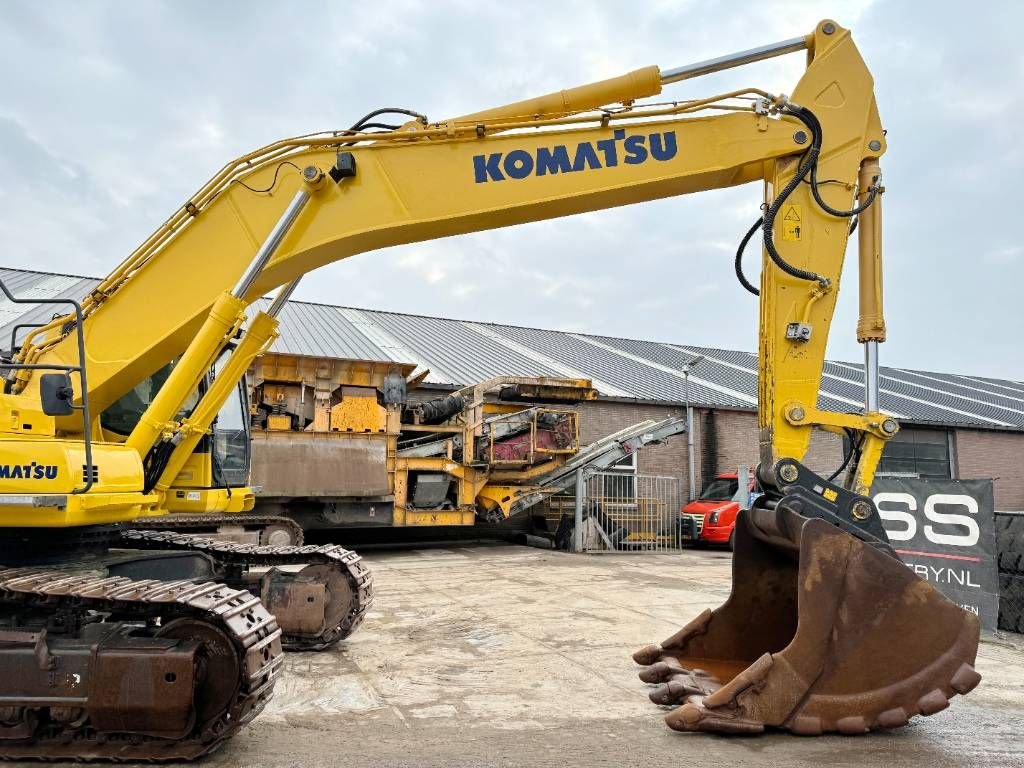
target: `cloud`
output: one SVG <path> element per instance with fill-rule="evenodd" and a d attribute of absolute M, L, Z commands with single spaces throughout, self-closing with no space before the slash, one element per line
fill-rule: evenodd
<path fill-rule="evenodd" d="M 1020 246 L 1010 246 L 995 249 L 986 254 L 985 259 L 986 262 L 993 265 L 1002 266 L 1024 262 L 1024 247 Z"/>
<path fill-rule="evenodd" d="M 360 5 L 357 15 L 345 4 L 106 2 L 87 0 L 52 8 L 27 0 L 11 0 L 0 21 L 0 63 L 6 74 L 0 117 L 0 242 L 8 265 L 101 275 L 107 273 L 227 160 L 282 137 L 347 126 L 377 106 L 406 106 L 440 119 L 606 77 L 649 64 L 671 67 L 805 33 L 838 6 L 875 76 L 877 98 L 891 148 L 883 160 L 887 305 L 890 331 L 882 361 L 897 365 L 1024 378 L 1024 360 L 1005 355 L 1024 323 L 1024 305 L 1016 296 L 1024 275 L 1013 203 L 1024 163 L 1018 128 L 1024 121 L 1024 54 L 1018 42 L 1024 7 L 1015 3 L 979 5 L 967 13 L 953 0 L 929 3 L 797 1 L 710 3 L 694 0 L 627 5 L 611 0 L 506 3 L 394 1 Z M 758 305 L 732 278 L 734 246 L 758 213 L 763 189 L 755 184 L 360 255 L 323 268 L 299 287 L 298 298 L 358 306 L 754 350 Z M 790 94 L 803 68 L 803 56 L 794 55 L 672 86 L 666 97 L 684 99 L 752 85 Z M 851 247 L 829 350 L 835 357 L 857 359 L 855 247 Z M 754 278 L 758 261 L 752 252 L 745 267 Z"/>

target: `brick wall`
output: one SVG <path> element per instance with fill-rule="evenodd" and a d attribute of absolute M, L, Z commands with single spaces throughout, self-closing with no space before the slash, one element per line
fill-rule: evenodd
<path fill-rule="evenodd" d="M 812 434 L 809 448 L 804 460 L 804 464 L 819 474 L 827 478 L 840 466 L 843 460 L 843 441 L 841 437 L 832 433 L 821 430 L 815 430 Z"/>
<path fill-rule="evenodd" d="M 604 401 L 595 401 L 579 405 L 581 441 L 584 446 L 612 433 L 647 419 L 656 420 L 685 416 L 685 408 Z M 678 477 L 683 483 L 683 490 L 685 494 L 688 471 L 686 434 L 679 434 L 659 445 L 645 447 L 638 453 L 637 466 L 640 473 Z"/>
<path fill-rule="evenodd" d="M 704 461 L 697 474 L 706 481 L 718 473 L 735 471 L 738 466 L 744 465 L 753 468 L 758 464 L 758 438 L 757 415 L 751 412 L 716 410 L 704 413 L 699 421 L 701 429 L 695 432 L 695 437 L 704 448 L 703 455 Z M 710 436 L 712 419 L 713 423 L 714 437 Z M 708 464 L 714 455 L 714 465 Z"/>
<path fill-rule="evenodd" d="M 994 478 L 995 509 L 1006 511 L 1024 511 L 1024 434 L 992 431 L 959 429 L 955 434 L 958 474 L 960 479 L 975 479 Z"/>
<path fill-rule="evenodd" d="M 961 429 L 956 431 L 956 452 L 960 478 L 966 479 L 993 478 L 996 510 L 1024 511 L 1024 433 Z M 708 451 L 703 452 L 705 475 L 698 462 L 698 477 L 707 477 L 709 473 L 730 471 L 742 464 L 754 465 L 757 461 L 757 418 L 752 412 L 714 411 L 717 460 L 714 468 L 707 467 Z M 815 430 L 804 463 L 819 474 L 830 475 L 842 462 L 842 439 L 835 434 Z M 707 414 L 703 414 L 694 433 L 699 445 L 702 430 L 707 431 Z"/>
<path fill-rule="evenodd" d="M 713 468 L 706 465 L 711 454 L 710 438 L 703 444 L 704 474 L 698 474 L 706 479 L 715 473 L 734 471 L 740 465 L 755 467 L 759 460 L 757 416 L 752 412 L 718 410 L 703 414 L 699 422 L 700 430 L 695 430 L 696 439 L 709 433 L 709 419 L 714 419 L 714 439 L 716 459 Z M 842 462 L 842 439 L 831 433 L 815 430 L 812 434 L 809 450 L 803 462 L 814 471 L 830 475 Z"/>

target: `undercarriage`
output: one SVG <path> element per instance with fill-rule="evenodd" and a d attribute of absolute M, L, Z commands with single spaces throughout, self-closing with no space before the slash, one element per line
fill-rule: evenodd
<path fill-rule="evenodd" d="M 372 577 L 357 554 L 339 546 L 247 545 L 168 530 L 120 530 L 109 526 L 74 533 L 78 548 L 66 550 L 69 535 L 51 531 L 49 546 L 37 531 L 15 531 L 5 537 L 7 562 L 37 561 L 0 570 L 0 755 L 3 759 L 161 761 L 193 759 L 214 750 L 261 711 L 271 695 L 283 662 L 283 650 L 321 650 L 336 643 L 357 629 L 372 601 Z M 76 552 L 77 561 L 56 557 L 59 550 Z"/>

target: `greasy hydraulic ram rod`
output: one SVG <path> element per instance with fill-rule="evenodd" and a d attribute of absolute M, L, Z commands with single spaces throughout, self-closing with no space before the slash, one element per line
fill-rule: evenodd
<path fill-rule="evenodd" d="M 564 90 L 455 118 L 449 122 L 483 124 L 513 119 L 535 119 L 560 117 L 616 103 L 630 103 L 638 99 L 658 95 L 664 85 L 790 53 L 808 49 L 813 41 L 813 35 L 795 38 L 667 70 L 660 70 L 655 66 L 645 67 L 617 77 Z"/>
<path fill-rule="evenodd" d="M 255 255 L 231 294 L 224 293 L 219 296 L 206 320 L 125 442 L 144 456 L 170 429 L 175 416 L 218 357 L 229 337 L 240 328 L 246 303 L 244 298 L 277 249 L 308 201 L 309 193 L 304 188 L 296 194 Z"/>
<path fill-rule="evenodd" d="M 813 36 L 802 36 L 778 42 L 667 70 L 663 70 L 660 74 L 661 84 L 665 85 L 736 67 L 786 54 L 808 49 Z"/>
<path fill-rule="evenodd" d="M 857 340 L 865 345 L 865 413 L 874 413 L 878 411 L 879 374 L 878 344 L 885 341 L 886 333 L 883 309 L 881 237 L 882 217 L 882 195 L 878 194 L 873 203 L 859 214 L 858 236 L 859 256 L 859 316 L 857 328 Z M 877 160 L 869 159 L 862 162 L 859 177 L 860 200 L 862 205 L 869 192 L 870 188 L 880 183 L 881 171 Z"/>

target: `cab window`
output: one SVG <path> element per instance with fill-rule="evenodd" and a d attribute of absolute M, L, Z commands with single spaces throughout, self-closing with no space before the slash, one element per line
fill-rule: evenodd
<path fill-rule="evenodd" d="M 130 435 L 143 414 L 167 380 L 177 361 L 175 360 L 166 365 L 127 392 L 104 411 L 100 417 L 101 426 L 105 429 L 124 436 Z M 200 398 L 197 390 L 187 400 L 178 414 L 178 418 L 182 418 L 190 414 Z"/>
<path fill-rule="evenodd" d="M 250 442 L 248 410 L 245 384 L 243 380 L 233 396 L 229 397 L 218 414 L 213 426 L 213 484 L 218 487 L 237 487 L 247 485 L 249 478 Z"/>

